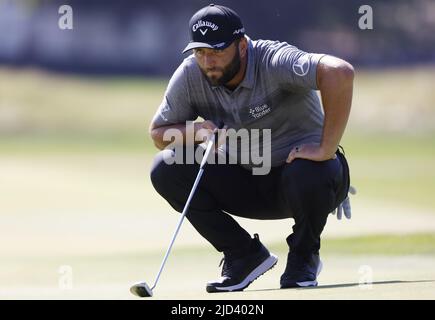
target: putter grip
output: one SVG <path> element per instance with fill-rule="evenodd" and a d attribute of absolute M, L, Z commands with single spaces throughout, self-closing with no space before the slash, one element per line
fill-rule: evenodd
<path fill-rule="evenodd" d="M 200 165 L 200 169 L 202 169 L 205 165 L 207 162 L 208 157 L 210 153 L 214 146 L 214 145 L 218 138 L 218 129 L 219 129 L 223 128 L 224 124 L 221 120 L 219 123 L 218 121 L 218 126 L 214 131 L 212 135 L 208 141 L 207 146 Z"/>

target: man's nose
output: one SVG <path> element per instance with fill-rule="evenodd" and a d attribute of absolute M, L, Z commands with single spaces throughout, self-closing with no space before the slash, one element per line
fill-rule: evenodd
<path fill-rule="evenodd" d="M 215 61 L 214 57 L 210 54 L 205 54 L 204 59 L 205 68 L 206 67 L 214 67 L 215 65 Z"/>

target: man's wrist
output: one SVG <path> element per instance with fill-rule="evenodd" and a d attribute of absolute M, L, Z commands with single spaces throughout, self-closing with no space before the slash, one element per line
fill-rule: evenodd
<path fill-rule="evenodd" d="M 329 146 L 328 144 L 328 146 L 321 144 L 320 146 L 320 150 L 324 157 L 328 159 L 333 158 L 337 150 L 338 146 L 339 145 L 335 145 Z"/>

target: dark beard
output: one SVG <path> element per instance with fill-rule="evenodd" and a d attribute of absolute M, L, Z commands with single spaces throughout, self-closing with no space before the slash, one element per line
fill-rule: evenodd
<path fill-rule="evenodd" d="M 241 66 L 241 62 L 240 55 L 238 50 L 236 50 L 235 55 L 228 66 L 223 70 L 222 71 L 222 75 L 220 78 L 214 79 L 209 78 L 203 70 L 203 74 L 204 73 L 206 77 L 213 86 L 220 86 L 224 85 L 234 78 L 235 76 L 239 71 Z"/>

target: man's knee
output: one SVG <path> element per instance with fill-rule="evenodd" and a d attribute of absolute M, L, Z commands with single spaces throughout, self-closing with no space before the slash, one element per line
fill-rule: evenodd
<path fill-rule="evenodd" d="M 161 190 L 164 189 L 165 185 L 171 183 L 171 175 L 173 175 L 172 171 L 172 165 L 168 164 L 168 159 L 174 156 L 174 151 L 166 149 L 159 152 L 154 158 L 151 168 L 150 173 L 150 177 L 152 184 L 156 190 L 160 193 Z"/>
<path fill-rule="evenodd" d="M 281 182 L 283 186 L 287 186 L 292 189 L 296 188 L 299 189 L 310 189 L 315 187 L 320 181 L 322 177 L 316 176 L 315 172 L 316 162 L 304 159 L 296 159 L 290 164 L 285 166 L 282 172 L 281 178 Z"/>
<path fill-rule="evenodd" d="M 174 150 L 165 149 L 161 151 L 155 156 L 150 172 L 150 178 L 153 185 L 157 192 L 165 198 L 169 195 L 185 194 L 193 182 L 199 166 L 195 164 L 187 164 L 179 163 L 174 160 L 176 156 Z"/>
<path fill-rule="evenodd" d="M 282 172 L 281 181 L 281 185 L 284 191 L 285 196 L 292 202 L 296 201 L 300 203 L 301 201 L 308 202 L 319 200 L 331 197 L 334 187 L 333 182 L 328 164 L 304 159 L 295 159 L 290 165 L 286 165 Z"/>

